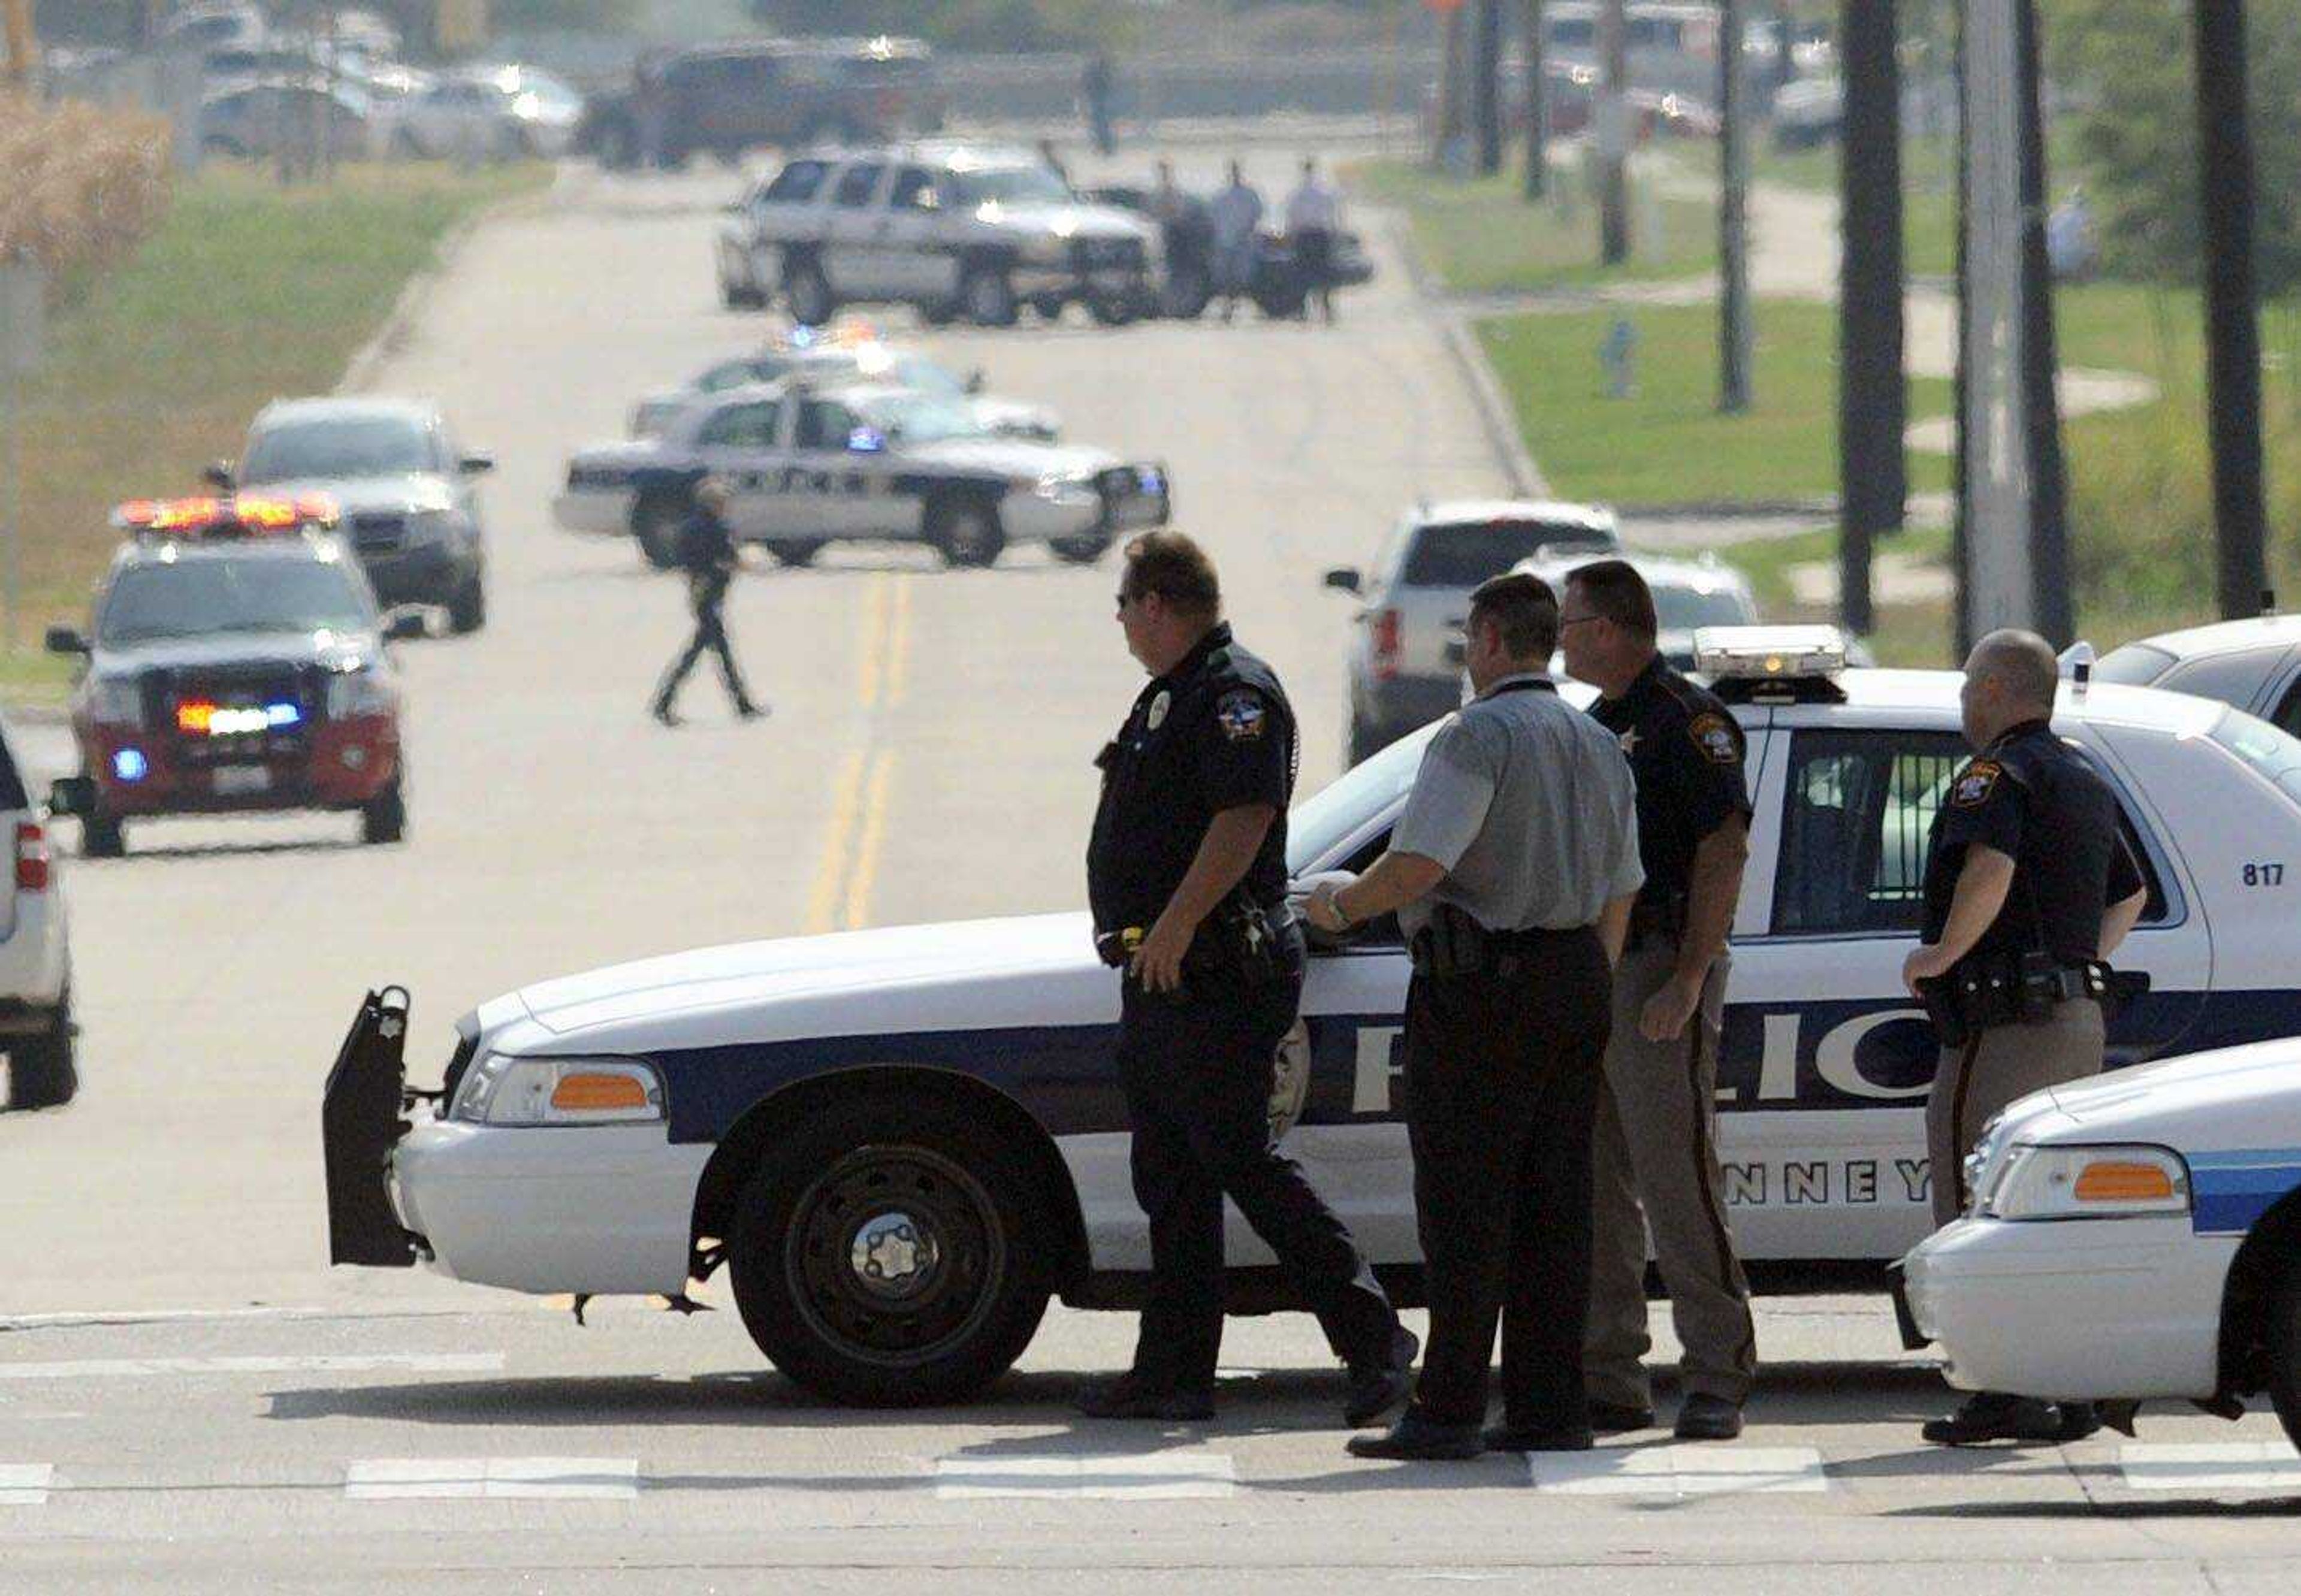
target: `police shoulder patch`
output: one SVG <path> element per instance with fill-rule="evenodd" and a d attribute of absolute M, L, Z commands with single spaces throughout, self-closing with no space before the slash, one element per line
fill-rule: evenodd
<path fill-rule="evenodd" d="M 1258 740 L 1263 736 L 1268 723 L 1268 708 L 1260 694 L 1252 689 L 1240 688 L 1226 692 L 1217 703 L 1215 717 L 1226 738 L 1234 742 Z"/>
<path fill-rule="evenodd" d="M 1995 791 L 2002 774 L 2002 766 L 1994 761 L 1976 760 L 1969 765 L 1958 776 L 1953 786 L 1949 799 L 1952 806 L 1972 807 L 1985 804 Z"/>
<path fill-rule="evenodd" d="M 1698 714 L 1689 723 L 1688 732 L 1695 745 L 1709 760 L 1720 764 L 1733 764 L 1740 757 L 1740 748 L 1732 723 L 1726 716 L 1713 712 Z"/>

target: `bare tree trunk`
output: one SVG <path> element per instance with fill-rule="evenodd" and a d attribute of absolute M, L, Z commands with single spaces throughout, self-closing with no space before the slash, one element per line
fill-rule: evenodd
<path fill-rule="evenodd" d="M 1839 33 L 1845 93 L 1840 172 L 1842 230 L 1839 427 L 1842 621 L 1848 630 L 1862 635 L 1875 627 L 1870 585 L 1872 539 L 1903 525 L 1906 496 L 1904 276 L 1900 159 L 1896 0 L 1843 0 Z"/>
<path fill-rule="evenodd" d="M 1627 34 L 1625 0 L 1605 0 L 1599 20 L 1602 83 L 1594 109 L 1596 120 L 1595 133 L 1601 165 L 1601 249 L 1602 263 L 1612 267 L 1626 263 L 1630 251 L 1627 182 L 1627 166 L 1631 129 L 1627 101 Z"/>
<path fill-rule="evenodd" d="M 1719 214 L 1720 274 L 1720 410 L 1730 414 L 1746 411 L 1752 400 L 1752 329 L 1747 254 L 1748 121 L 1750 87 L 1744 60 L 1744 0 L 1722 0 L 1719 31 L 1721 132 L 1719 149 L 1721 196 Z"/>
<path fill-rule="evenodd" d="M 1547 193 L 1546 92 L 1543 29 L 1543 0 L 1525 0 L 1524 17 L 1526 102 L 1527 121 L 1525 194 L 1527 200 L 1539 200 Z"/>

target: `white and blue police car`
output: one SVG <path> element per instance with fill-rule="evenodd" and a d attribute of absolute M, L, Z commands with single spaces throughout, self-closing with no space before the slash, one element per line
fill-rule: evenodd
<path fill-rule="evenodd" d="M 1076 1307 L 1137 1302 L 1148 1264 L 1146 1228 L 1128 1185 L 1125 1120 L 1111 1055 L 1119 994 L 1076 913 L 770 941 L 682 953 L 525 987 L 465 1016 L 439 1092 L 402 1094 L 406 994 L 371 996 L 331 1074 L 326 1110 L 331 1229 L 337 1262 L 431 1266 L 459 1279 L 533 1292 L 676 1294 L 724 1263 L 749 1330 L 783 1372 L 832 1399 L 880 1404 L 950 1400 L 981 1388 L 1021 1353 L 1052 1294 Z M 1917 932 L 1929 823 L 1963 759 L 1955 673 L 1844 670 L 1842 645 L 1825 629 L 1722 629 L 1703 634 L 1701 660 L 1745 728 L 1754 812 L 1719 1075 L 1719 1146 L 1739 1248 L 1754 1261 L 1893 1260 L 1930 1230 L 1922 1108 L 1937 1049 L 1898 976 Z M 2115 1065 L 2301 1032 L 2296 901 L 2301 891 L 2301 742 L 2229 706 L 2150 689 L 2067 684 L 2054 723 L 2115 790 L 2150 898 L 2119 962 L 2151 978 L 2111 1027 Z M 1420 1298 L 1410 1154 L 1393 1088 L 1408 964 L 1394 924 L 1377 923 L 1313 956 L 1300 1023 L 1280 1050 L 1271 1110 L 1274 1126 L 1405 1302 Z M 1288 857 L 1295 879 L 1368 865 L 1382 849 L 1413 780 L 1427 730 L 1358 766 L 1292 812 Z M 1289 1303 L 1270 1255 L 1233 1216 L 1233 1304 L 1245 1312 Z"/>

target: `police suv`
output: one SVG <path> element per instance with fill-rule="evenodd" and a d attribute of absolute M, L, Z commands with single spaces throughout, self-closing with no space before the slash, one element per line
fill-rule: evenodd
<path fill-rule="evenodd" d="M 84 774 L 56 784 L 54 811 L 80 817 L 85 854 L 114 857 L 124 851 L 129 820 L 160 815 L 319 809 L 357 813 L 364 842 L 398 841 L 406 824 L 397 675 L 383 645 L 423 631 L 423 614 L 411 608 L 382 616 L 352 549 L 335 531 L 340 512 L 324 495 L 287 499 L 245 495 L 230 498 L 131 501 L 115 511 L 114 522 L 129 533 L 99 588 L 91 631 L 51 627 L 46 647 L 87 662 L 71 696 L 71 722 Z"/>
<path fill-rule="evenodd" d="M 327 1087 L 330 1201 L 338 1262 L 431 1265 L 459 1279 L 535 1292 L 675 1293 L 724 1263 L 748 1328 L 782 1371 L 831 1398 L 875 1403 L 946 1401 L 981 1387 L 1023 1350 L 1051 1292 L 1077 1307 L 1139 1302 L 1149 1259 L 1145 1224 L 1129 1185 L 1125 1116 L 1111 1055 L 1120 994 L 1077 913 L 719 947 L 531 985 L 465 1015 L 440 1090 L 401 1103 L 405 994 L 370 999 Z M 1745 727 L 1754 814 L 1718 1078 L 1720 1151 L 1739 1248 L 1753 1260 L 1891 1260 L 1930 1229 L 1922 1106 L 1937 1051 L 1899 972 L 1916 939 L 1929 824 L 1964 760 L 1956 673 L 1842 670 L 1842 648 L 1826 629 L 1755 629 L 1704 634 L 1702 662 Z M 2301 1031 L 2301 986 L 2293 955 L 2301 862 L 2301 744 L 2230 707 L 2142 689 L 2070 687 L 2054 722 L 2115 790 L 2150 898 L 2120 961 L 2153 982 L 2111 1025 L 2117 1065 Z M 1394 1085 L 1408 963 L 1394 919 L 1314 951 L 1298 1024 L 1275 1060 L 1272 1124 L 1405 1301 L 1420 1296 L 1410 1159 Z M 1297 806 L 1290 818 L 1289 867 L 1299 891 L 1328 869 L 1364 869 L 1383 849 L 1413 781 L 1428 731 L 1404 740 Z M 1268 1251 L 1233 1217 L 1234 1301 L 1250 1310 L 1287 1301 Z"/>
<path fill-rule="evenodd" d="M 950 565 L 989 566 L 1009 543 L 1043 542 L 1059 560 L 1091 564 L 1124 532 L 1166 523 L 1172 496 L 1163 464 L 1124 463 L 1104 451 L 993 435 L 971 406 L 927 392 L 864 380 L 819 383 L 791 375 L 778 383 L 732 388 L 673 416 L 661 435 L 582 449 L 573 457 L 554 514 L 571 531 L 634 537 L 646 558 L 660 567 L 675 564 L 674 537 L 694 481 L 707 473 L 730 482 L 734 496 L 725 515 L 738 539 L 762 544 L 783 564 L 806 565 L 833 540 L 921 542 L 937 549 Z"/>

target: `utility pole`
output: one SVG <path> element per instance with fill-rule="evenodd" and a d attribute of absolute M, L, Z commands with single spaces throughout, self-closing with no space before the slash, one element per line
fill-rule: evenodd
<path fill-rule="evenodd" d="M 1604 0 L 1599 21 L 1602 83 L 1594 110 L 1600 182 L 1602 263 L 1610 267 L 1627 262 L 1630 249 L 1627 184 L 1630 121 L 1626 96 L 1628 86 L 1626 0 Z"/>
<path fill-rule="evenodd" d="M 1841 264 L 1839 327 L 1840 606 L 1843 624 L 1859 636 L 1874 630 L 1870 560 L 1873 539 L 1903 526 L 1906 497 L 1904 265 L 1903 256 L 1896 0 L 1842 0 L 1839 36 L 1845 99 L 1841 137 Z"/>
<path fill-rule="evenodd" d="M 1503 0 L 1476 0 L 1473 94 L 1473 114 L 1477 150 L 1477 169 L 1481 174 L 1491 175 L 1501 170 L 1502 155 L 1502 121 L 1500 90 Z"/>
<path fill-rule="evenodd" d="M 2196 94 L 2203 170 L 2200 187 L 2205 242 L 2204 280 L 2208 342 L 2208 417 L 2211 434 L 2216 542 L 2216 596 L 2221 616 L 2233 619 L 2256 613 L 2268 585 L 2265 555 L 2259 340 L 2254 258 L 2255 175 L 2247 108 L 2247 39 L 2243 0 L 2194 0 Z"/>
<path fill-rule="evenodd" d="M 1547 192 L 1546 86 L 1543 30 L 1543 0 L 1525 0 L 1523 15 L 1525 95 L 1527 121 L 1524 196 L 1530 201 L 1542 199 Z"/>
<path fill-rule="evenodd" d="M 1744 57 L 1744 0 L 1722 0 L 1719 15 L 1721 137 L 1719 149 L 1721 196 L 1719 216 L 1720 272 L 1720 411 L 1732 414 L 1748 410 L 1752 396 L 1752 334 L 1747 255 L 1748 115 L 1750 85 Z"/>
<path fill-rule="evenodd" d="M 4 21 L 5 72 L 0 82 L 18 91 L 29 91 L 32 85 L 37 53 L 34 0 L 0 0 L 0 21 Z"/>
<path fill-rule="evenodd" d="M 1443 34 L 1442 68 L 1432 159 L 1433 166 L 1446 168 L 1453 145 L 1464 130 L 1468 29 L 1460 0 L 1451 0 L 1434 6 L 1442 17 Z"/>

